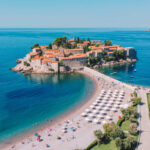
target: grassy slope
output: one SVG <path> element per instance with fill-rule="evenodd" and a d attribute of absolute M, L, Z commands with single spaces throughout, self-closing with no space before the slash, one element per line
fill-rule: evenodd
<path fill-rule="evenodd" d="M 127 121 L 123 122 L 121 126 L 122 130 L 129 130 L 130 122 L 129 120 L 125 120 Z"/>
<path fill-rule="evenodd" d="M 113 139 L 110 143 L 106 144 L 102 144 L 98 146 L 98 145 L 91 149 L 92 150 L 118 150 L 115 144 L 115 141 Z"/>
<path fill-rule="evenodd" d="M 147 99 L 149 111 L 149 118 L 150 116 L 150 93 L 147 93 Z"/>

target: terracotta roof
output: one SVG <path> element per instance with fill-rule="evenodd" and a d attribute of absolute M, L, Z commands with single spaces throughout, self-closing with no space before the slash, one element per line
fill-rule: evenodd
<path fill-rule="evenodd" d="M 102 50 L 100 49 L 98 50 L 94 50 L 94 52 L 101 52 L 102 54 Z"/>
<path fill-rule="evenodd" d="M 38 49 L 38 50 L 42 48 L 39 47 L 36 47 L 32 49 Z"/>
<path fill-rule="evenodd" d="M 29 55 L 32 56 L 39 54 L 36 52 L 30 52 Z"/>
<path fill-rule="evenodd" d="M 72 42 L 76 41 L 74 40 L 76 39 L 70 39 L 67 41 Z"/>
<path fill-rule="evenodd" d="M 49 62 L 54 63 L 58 63 L 58 61 L 53 61 L 49 59 L 43 59 L 42 64 L 47 64 Z"/>
<path fill-rule="evenodd" d="M 83 51 L 83 49 L 64 49 L 67 51 Z"/>
<path fill-rule="evenodd" d="M 49 46 L 40 46 L 41 49 L 44 49 L 48 47 Z"/>
<path fill-rule="evenodd" d="M 88 45 L 85 43 L 78 43 L 77 46 Z"/>
<path fill-rule="evenodd" d="M 69 59 L 68 60 L 70 59 L 81 58 L 87 57 L 87 55 L 85 54 L 74 54 L 76 55 L 72 55 L 68 57 L 64 57 L 60 59 L 62 60 L 65 59 Z"/>

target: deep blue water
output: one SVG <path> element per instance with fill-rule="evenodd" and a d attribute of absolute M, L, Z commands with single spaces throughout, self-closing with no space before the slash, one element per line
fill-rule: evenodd
<path fill-rule="evenodd" d="M 94 88 L 94 84 L 92 80 L 82 75 L 78 74 L 45 75 L 25 75 L 18 73 L 13 72 L 8 69 L 16 65 L 15 61 L 19 58 L 24 57 L 26 53 L 30 51 L 30 46 L 36 43 L 43 45 L 48 44 L 53 41 L 57 37 L 66 36 L 69 38 L 71 38 L 79 36 L 83 38 L 89 38 L 99 40 L 105 40 L 110 39 L 115 44 L 119 44 L 123 46 L 129 46 L 134 47 L 137 49 L 139 61 L 134 66 L 126 66 L 112 67 L 108 69 L 106 68 L 102 70 L 109 75 L 113 72 L 119 72 L 112 76 L 124 82 L 126 82 L 148 86 L 150 86 L 150 43 L 150 32 L 146 32 L 141 29 L 0 29 L 0 57 L 1 55 L 0 64 L 0 122 L 0 140 L 13 136 L 20 132 L 24 131 L 32 127 L 37 123 L 41 123 L 56 116 L 59 116 L 60 114 L 65 112 L 73 107 L 77 106 L 87 100 L 87 97 L 93 92 Z M 131 80 L 130 76 L 134 76 L 135 78 Z M 136 68 L 137 72 L 132 71 Z"/>

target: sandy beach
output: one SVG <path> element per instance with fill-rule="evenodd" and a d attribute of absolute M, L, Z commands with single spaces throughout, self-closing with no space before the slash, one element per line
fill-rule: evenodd
<path fill-rule="evenodd" d="M 84 69 L 84 70 L 80 72 L 88 76 L 95 81 L 95 92 L 91 96 L 87 102 L 81 106 L 78 107 L 63 115 L 51 123 L 48 123 L 37 129 L 36 129 L 29 134 L 27 134 L 18 139 L 15 140 L 11 143 L 7 144 L 7 146 L 0 148 L 0 149 L 7 150 L 13 150 L 11 149 L 18 150 L 44 150 L 48 149 L 53 150 L 68 150 L 83 149 L 89 145 L 95 138 L 93 132 L 97 129 L 102 129 L 103 123 L 104 122 L 109 122 L 113 121 L 116 122 L 120 113 L 119 109 L 116 111 L 109 111 L 107 112 L 107 116 L 111 116 L 113 120 L 105 119 L 108 117 L 105 117 L 101 120 L 99 124 L 95 123 L 94 122 L 90 123 L 87 121 L 85 119 L 81 114 L 94 103 L 97 98 L 103 90 L 108 91 L 108 90 L 113 92 L 112 93 L 116 90 L 117 91 L 124 91 L 124 96 L 123 100 L 120 104 L 129 104 L 130 97 L 130 93 L 133 92 L 133 88 L 121 82 L 106 76 L 94 71 L 92 72 L 92 70 Z M 33 134 L 36 133 L 40 136 L 40 140 Z"/>

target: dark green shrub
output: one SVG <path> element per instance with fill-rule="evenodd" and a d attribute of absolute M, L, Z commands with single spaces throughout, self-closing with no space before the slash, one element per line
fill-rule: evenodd
<path fill-rule="evenodd" d="M 117 126 L 121 126 L 124 121 L 125 121 L 125 117 L 124 116 L 119 120 L 117 122 Z"/>
<path fill-rule="evenodd" d="M 121 109 L 121 111 L 125 118 L 125 120 L 129 120 L 131 116 L 132 117 L 137 118 L 138 117 L 138 113 L 136 109 L 137 108 L 130 106 L 132 107 L 128 107 L 127 109 Z"/>
<path fill-rule="evenodd" d="M 131 116 L 130 121 L 132 123 L 138 124 L 138 120 L 136 118 L 132 118 Z"/>
<path fill-rule="evenodd" d="M 137 128 L 137 124 L 133 123 L 131 123 L 129 129 L 129 133 L 132 135 L 136 135 L 138 131 Z"/>
<path fill-rule="evenodd" d="M 141 98 L 139 97 L 134 97 L 136 98 L 132 98 L 131 100 L 133 104 L 133 106 L 137 106 L 140 102 L 141 104 Z"/>
<path fill-rule="evenodd" d="M 113 133 L 112 132 L 112 136 L 114 139 L 118 137 L 123 138 L 124 138 L 124 133 L 122 129 L 119 127 L 117 125 Z"/>
<path fill-rule="evenodd" d="M 102 133 L 102 131 L 100 130 L 96 130 L 94 133 L 96 137 L 99 144 L 106 143 L 108 143 L 110 140 L 109 135 L 106 133 Z"/>
<path fill-rule="evenodd" d="M 49 71 L 54 71 L 54 69 L 50 68 Z"/>
<path fill-rule="evenodd" d="M 136 96 L 137 98 L 137 92 L 135 90 L 133 94 L 135 98 Z"/>
<path fill-rule="evenodd" d="M 136 139 L 132 136 L 129 136 L 123 140 L 123 145 L 122 149 L 125 150 L 133 150 L 135 147 L 137 143 Z"/>
<path fill-rule="evenodd" d="M 98 140 L 94 140 L 88 147 L 83 150 L 90 150 L 98 144 L 97 141 Z"/>
<path fill-rule="evenodd" d="M 115 143 L 118 148 L 121 148 L 122 146 L 123 141 L 122 140 L 122 139 L 118 137 L 115 139 Z"/>
<path fill-rule="evenodd" d="M 110 123 L 107 123 L 103 125 L 103 127 L 106 134 L 107 132 L 110 136 L 115 130 L 116 126 L 114 122 Z"/>
<path fill-rule="evenodd" d="M 27 62 L 25 61 L 24 60 L 24 65 L 28 67 L 29 66 L 31 65 Z"/>
<path fill-rule="evenodd" d="M 39 44 L 34 44 L 34 45 L 30 47 L 32 49 L 36 47 L 39 47 Z"/>

